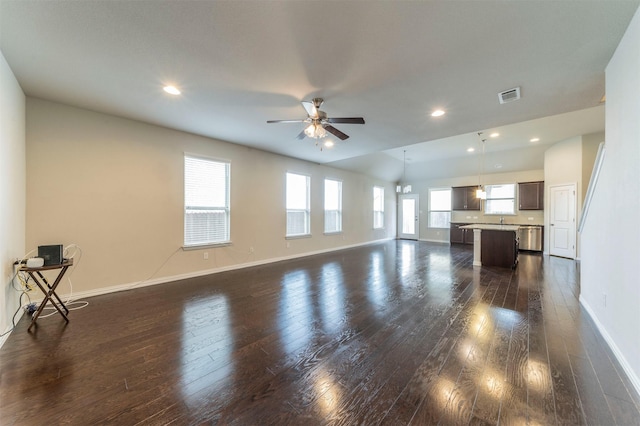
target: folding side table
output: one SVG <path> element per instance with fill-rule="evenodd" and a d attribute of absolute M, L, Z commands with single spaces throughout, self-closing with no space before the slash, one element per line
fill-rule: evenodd
<path fill-rule="evenodd" d="M 58 311 L 67 322 L 69 321 L 67 315 L 69 311 L 55 291 L 69 267 L 73 265 L 73 259 L 65 259 L 62 264 L 42 266 L 43 267 L 23 267 L 21 270 L 28 273 L 39 288 L 43 292 L 44 297 L 37 310 L 33 315 L 28 331 L 35 325 L 37 320 L 47 303 L 51 303 Z M 51 286 L 42 273 L 43 271 L 61 269 L 52 285 Z"/>

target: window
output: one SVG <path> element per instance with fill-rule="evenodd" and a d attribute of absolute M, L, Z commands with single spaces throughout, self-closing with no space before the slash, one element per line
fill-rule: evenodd
<path fill-rule="evenodd" d="M 342 182 L 337 180 L 325 179 L 324 184 L 324 233 L 334 233 L 342 231 Z"/>
<path fill-rule="evenodd" d="M 374 229 L 379 229 L 384 227 L 384 187 L 373 186 L 373 225 Z"/>
<path fill-rule="evenodd" d="M 451 189 L 429 189 L 429 206 L 428 227 L 433 228 L 450 228 L 451 210 Z"/>
<path fill-rule="evenodd" d="M 198 246 L 203 245 L 225 243 L 230 241 L 230 222 L 229 199 L 230 171 L 230 163 L 185 155 L 184 165 L 185 173 L 184 179 L 185 193 L 184 242 L 184 246 Z"/>
<path fill-rule="evenodd" d="M 291 173 L 286 173 L 286 208 L 287 214 L 286 233 L 286 237 L 310 235 L 310 179 L 308 176 Z"/>
<path fill-rule="evenodd" d="M 486 185 L 485 188 L 486 192 L 485 209 L 485 214 L 515 214 L 515 184 L 503 184 L 499 185 Z"/>

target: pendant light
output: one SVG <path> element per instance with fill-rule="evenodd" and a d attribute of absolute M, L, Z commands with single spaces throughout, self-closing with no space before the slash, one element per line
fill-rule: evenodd
<path fill-rule="evenodd" d="M 478 132 L 478 136 L 481 138 L 482 146 L 481 165 L 479 177 L 478 182 L 479 182 L 478 187 L 476 191 L 476 198 L 486 200 L 486 192 L 482 184 L 482 176 L 484 169 L 484 165 L 485 145 L 486 139 L 482 138 L 482 132 Z"/>
<path fill-rule="evenodd" d="M 398 184 L 396 187 L 396 192 L 399 193 L 405 193 L 403 194 L 409 193 L 412 191 L 412 187 L 410 184 L 406 184 L 406 150 L 404 150 L 403 153 L 403 175 L 402 184 Z"/>

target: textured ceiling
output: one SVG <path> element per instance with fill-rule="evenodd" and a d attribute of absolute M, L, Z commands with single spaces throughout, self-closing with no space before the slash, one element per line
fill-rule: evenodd
<path fill-rule="evenodd" d="M 487 152 L 499 151 L 506 168 L 539 168 L 545 144 L 604 129 L 604 107 L 599 104 L 604 92 L 604 70 L 640 1 L 217 1 L 0 1 L 0 48 L 26 94 L 241 144 L 289 156 L 355 170 L 392 181 L 402 176 L 402 151 L 407 150 L 413 164 L 450 164 L 437 175 L 466 174 L 466 166 L 452 166 L 469 160 L 465 150 L 478 133 L 499 129 L 504 140 L 487 143 Z M 306 114 L 299 101 L 323 96 L 323 110 L 335 117 L 363 116 L 366 125 L 334 125 L 352 137 L 321 153 L 310 139 L 296 140 L 302 124 L 266 124 L 267 120 L 304 118 Z M 520 86 L 523 99 L 500 106 L 498 92 Z M 173 98 L 160 90 L 164 84 L 174 84 L 184 92 Z M 436 119 L 429 115 L 434 108 L 446 109 L 446 115 Z M 526 145 L 533 135 L 542 138 L 539 146 Z M 524 155 L 531 159 L 528 166 L 515 163 Z M 416 168 L 436 172 L 438 167 Z M 433 176 L 416 174 L 416 179 Z"/>

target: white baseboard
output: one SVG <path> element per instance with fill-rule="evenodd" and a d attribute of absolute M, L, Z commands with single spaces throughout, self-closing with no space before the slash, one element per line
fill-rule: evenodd
<path fill-rule="evenodd" d="M 635 373 L 618 347 L 613 339 L 609 334 L 604 326 L 600 322 L 594 312 L 586 301 L 581 295 L 579 298 L 580 303 L 585 309 L 608 345 L 634 387 L 636 392 L 640 394 L 640 378 Z"/>
<path fill-rule="evenodd" d="M 444 240 L 428 239 L 419 239 L 419 241 L 430 242 L 434 243 L 449 244 L 449 242 L 448 240 Z"/>

